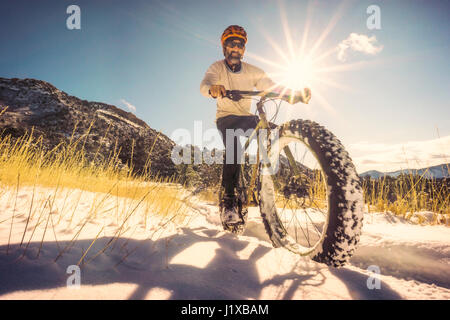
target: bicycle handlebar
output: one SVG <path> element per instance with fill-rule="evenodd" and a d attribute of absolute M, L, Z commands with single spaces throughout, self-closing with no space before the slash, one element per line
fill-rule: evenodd
<path fill-rule="evenodd" d="M 226 90 L 226 92 L 225 97 L 226 97 L 234 101 L 238 101 L 243 98 L 246 97 L 252 97 L 257 96 L 271 98 L 280 98 L 280 99 L 284 98 L 288 98 L 288 96 L 284 95 L 282 96 L 278 93 L 274 92 L 256 91 L 251 91 L 231 90 Z"/>

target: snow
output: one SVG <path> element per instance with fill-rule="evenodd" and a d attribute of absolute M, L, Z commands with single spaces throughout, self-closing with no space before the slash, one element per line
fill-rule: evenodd
<path fill-rule="evenodd" d="M 104 119 L 109 123 L 110 120 L 106 117 L 102 115 L 102 113 L 113 117 L 118 119 L 134 127 L 139 129 L 143 128 L 143 127 L 115 113 L 102 109 L 95 110 L 101 118 Z"/>
<path fill-rule="evenodd" d="M 257 208 L 250 208 L 246 232 L 239 237 L 222 230 L 217 207 L 191 196 L 191 208 L 184 217 L 170 215 L 163 217 L 151 214 L 152 207 L 142 206 L 135 210 L 121 230 L 119 239 L 111 243 L 103 253 L 99 253 L 118 231 L 127 213 L 131 212 L 138 202 L 78 190 L 60 189 L 54 198 L 54 189 L 36 187 L 32 209 L 33 217 L 29 222 L 22 246 L 20 245 L 30 209 L 33 187 L 21 187 L 16 195 L 16 189 L 0 189 L 0 299 L 301 299 L 450 299 L 450 231 L 447 225 L 417 225 L 398 217 L 383 213 L 365 214 L 361 241 L 349 264 L 341 268 L 333 268 L 296 255 L 283 248 L 273 248 L 266 234 Z M 80 270 L 80 286 L 70 286 L 73 274 L 67 272 L 69 266 L 77 264 L 87 251 Z M 368 281 L 374 280 L 374 274 L 367 269 L 375 265 L 380 269 L 379 289 L 368 289 Z M 93 203 L 99 205 L 96 215 L 92 213 Z M 49 216 L 49 203 L 53 211 Z M 68 224 L 72 214 L 74 220 Z M 39 226 L 33 232 L 39 219 Z M 56 259 L 64 248 L 64 253 Z"/>

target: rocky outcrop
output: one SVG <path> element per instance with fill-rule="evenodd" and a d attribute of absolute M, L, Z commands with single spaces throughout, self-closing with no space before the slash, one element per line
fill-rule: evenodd
<path fill-rule="evenodd" d="M 0 78 L 0 113 L 7 107 L 0 117 L 0 134 L 4 136 L 9 134 L 15 139 L 32 130 L 35 137 L 42 136 L 44 148 L 50 150 L 62 142 L 68 143 L 77 139 L 83 140 L 84 150 L 88 159 L 95 161 L 107 158 L 115 152 L 119 152 L 118 159 L 123 166 L 133 166 L 136 173 L 143 173 L 147 166 L 153 175 L 171 176 L 177 172 L 170 156 L 174 142 L 164 135 L 149 127 L 145 122 L 134 115 L 115 106 L 97 102 L 89 102 L 67 94 L 47 82 L 33 79 L 12 79 Z"/>

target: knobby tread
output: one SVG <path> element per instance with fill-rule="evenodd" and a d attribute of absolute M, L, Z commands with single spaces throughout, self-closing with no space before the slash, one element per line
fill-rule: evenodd
<path fill-rule="evenodd" d="M 308 120 L 293 120 L 280 126 L 279 138 L 286 135 L 295 137 L 304 142 L 316 156 L 325 174 L 328 187 L 328 204 L 329 208 L 327 228 L 323 240 L 310 255 L 313 260 L 322 263 L 336 267 L 346 264 L 355 251 L 360 238 L 363 218 L 363 199 L 361 183 L 351 159 L 339 140 L 328 130 L 316 123 Z M 295 252 L 296 245 L 289 242 L 286 231 L 277 214 L 274 202 L 274 192 L 269 183 L 262 183 L 264 178 L 260 175 L 258 182 L 258 193 L 261 215 L 263 219 L 265 228 L 271 239 L 274 247 L 283 246 Z"/>

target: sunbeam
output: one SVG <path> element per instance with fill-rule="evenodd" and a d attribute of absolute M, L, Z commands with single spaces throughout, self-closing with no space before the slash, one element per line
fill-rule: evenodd
<path fill-rule="evenodd" d="M 312 18 L 313 12 L 313 2 L 309 1 L 311 2 L 308 2 L 308 7 L 307 7 L 305 23 L 303 35 L 299 53 L 300 56 L 303 56 L 306 46 L 309 32 Z"/>
<path fill-rule="evenodd" d="M 320 90 L 316 88 L 314 94 L 315 97 L 324 108 L 329 112 L 330 112 L 334 115 L 338 114 L 337 113 L 335 109 L 326 99 L 322 94 Z"/>
<path fill-rule="evenodd" d="M 279 55 L 286 63 L 289 63 L 290 60 L 283 50 L 268 34 L 261 26 L 260 31 L 266 40 Z"/>
<path fill-rule="evenodd" d="M 325 29 L 319 37 L 317 41 L 315 43 L 310 51 L 310 56 L 314 56 L 316 52 L 319 48 L 322 43 L 333 29 L 337 23 L 341 18 L 344 12 L 344 11 L 348 6 L 349 5 L 349 1 L 343 1 L 345 2 L 341 3 Z"/>
<path fill-rule="evenodd" d="M 338 83 L 328 78 L 318 77 L 315 79 L 320 83 L 322 83 L 330 87 L 333 87 L 339 89 L 343 91 L 354 93 L 357 91 L 351 87 L 341 83 Z"/>
<path fill-rule="evenodd" d="M 333 31 L 338 22 L 342 17 L 346 9 L 351 1 L 346 1 L 339 6 L 327 25 L 316 40 L 308 39 L 311 29 L 312 18 L 315 1 L 308 2 L 302 38 L 297 41 L 293 40 L 293 33 L 290 26 L 283 0 L 279 0 L 278 5 L 283 33 L 286 43 L 287 50 L 285 49 L 270 36 L 263 26 L 260 27 L 261 32 L 267 42 L 279 57 L 278 61 L 247 52 L 248 57 L 273 68 L 268 74 L 273 80 L 287 89 L 300 90 L 304 88 L 310 88 L 317 103 L 330 113 L 337 114 L 332 105 L 327 101 L 325 92 L 327 87 L 335 88 L 349 92 L 355 92 L 351 87 L 329 78 L 331 73 L 360 68 L 368 65 L 368 62 L 362 62 L 344 65 L 340 62 L 338 64 L 330 59 L 337 51 L 337 45 L 325 50 L 320 50 L 329 34 Z"/>
<path fill-rule="evenodd" d="M 347 64 L 342 64 L 329 66 L 322 68 L 316 70 L 316 73 L 324 73 L 341 72 L 355 70 L 360 69 L 367 66 L 372 65 L 372 66 L 378 64 L 382 63 L 382 61 L 378 60 L 380 61 L 361 61 L 353 63 Z"/>
<path fill-rule="evenodd" d="M 283 29 L 286 40 L 288 47 L 291 59 L 295 58 L 295 51 L 293 43 L 293 41 L 289 27 L 285 11 L 283 0 L 279 0 L 278 2 L 280 10 L 280 16 Z"/>
<path fill-rule="evenodd" d="M 283 65 L 267 59 L 260 56 L 252 53 L 253 52 L 246 51 L 245 55 L 248 57 L 260 62 L 261 62 L 279 69 L 284 69 L 287 68 Z"/>

